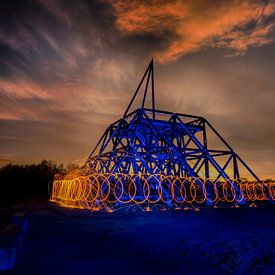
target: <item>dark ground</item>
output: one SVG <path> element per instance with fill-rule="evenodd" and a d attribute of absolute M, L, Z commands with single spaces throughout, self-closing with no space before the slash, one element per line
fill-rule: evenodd
<path fill-rule="evenodd" d="M 23 245 L 19 251 L 14 271 L 3 274 L 233 274 L 275 274 L 275 206 L 261 206 L 257 208 L 211 209 L 203 209 L 199 212 L 182 210 L 178 211 L 127 213 L 123 212 L 109 213 L 91 213 L 85 211 L 61 208 L 49 202 L 34 202 L 27 205 L 20 206 L 20 210 L 24 209 L 28 214 L 29 222 Z"/>

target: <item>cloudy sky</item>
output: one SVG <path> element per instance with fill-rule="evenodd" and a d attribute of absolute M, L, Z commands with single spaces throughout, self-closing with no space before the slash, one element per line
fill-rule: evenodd
<path fill-rule="evenodd" d="M 161 109 L 204 116 L 216 127 L 232 146 L 260 177 L 275 177 L 275 6 L 275 1 L 233 0 L 203 0 L 153 1 L 110 0 L 90 1 L 56 0 L 0 1 L 0 162 L 37 162 L 43 159 L 50 159 L 67 164 L 73 161 L 85 158 L 107 126 L 122 115 L 149 61 L 155 58 L 156 106 Z"/>

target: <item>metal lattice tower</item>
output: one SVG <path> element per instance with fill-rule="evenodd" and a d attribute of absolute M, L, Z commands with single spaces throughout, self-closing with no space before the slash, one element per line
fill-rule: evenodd
<path fill-rule="evenodd" d="M 257 176 L 232 148 L 211 124 L 203 117 L 159 110 L 155 108 L 154 74 L 153 63 L 153 59 L 148 66 L 125 112 L 122 118 L 112 124 L 108 127 L 85 163 L 91 172 L 101 173 L 146 174 L 159 174 L 182 177 L 192 177 L 204 179 L 210 179 L 215 181 L 222 180 L 227 180 L 242 178 L 241 170 L 247 173 L 255 180 L 260 180 Z M 137 97 L 138 93 L 143 93 L 143 98 L 140 108 L 130 112 L 132 106 Z M 217 148 L 209 145 L 208 139 L 209 135 L 219 141 L 223 148 Z M 151 91 L 151 108 L 145 108 L 147 96 Z"/>

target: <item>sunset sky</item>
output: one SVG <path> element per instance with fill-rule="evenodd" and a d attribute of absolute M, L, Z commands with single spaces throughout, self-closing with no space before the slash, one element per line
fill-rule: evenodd
<path fill-rule="evenodd" d="M 127 106 L 143 73 L 152 57 L 155 61 L 155 84 L 157 108 L 166 110 L 203 116 L 209 120 L 256 173 L 260 177 L 275 177 L 275 1 L 232 0 L 132 1 L 128 0 L 108 1 L 39 0 L 27 1 L 22 0 L 14 1 L 0 1 L 0 155 L 1 163 L 14 162 L 23 163 L 38 162 L 45 158 L 66 164 L 85 158 L 110 123 L 120 118 Z"/>

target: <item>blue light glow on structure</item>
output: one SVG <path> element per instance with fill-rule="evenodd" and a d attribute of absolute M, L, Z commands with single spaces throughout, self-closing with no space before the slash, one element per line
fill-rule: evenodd
<path fill-rule="evenodd" d="M 53 184 L 52 199 L 65 206 L 97 210 L 109 210 L 120 204 L 154 204 L 158 203 L 179 208 L 185 203 L 210 204 L 222 202 L 233 203 L 240 203 L 248 201 L 275 200 L 275 182 L 263 182 L 257 176 L 232 148 L 211 124 L 203 117 L 159 110 L 155 108 L 154 72 L 152 60 L 146 70 L 122 118 L 110 125 L 106 130 L 83 166 L 69 173 L 64 177 L 57 176 Z M 139 93 L 143 93 L 141 107 L 131 112 L 131 108 Z M 146 99 L 151 92 L 151 108 L 145 108 Z"/>
<path fill-rule="evenodd" d="M 93 172 L 108 173 L 162 174 L 171 176 L 188 177 L 210 178 L 215 181 L 220 179 L 227 180 L 240 178 L 240 166 L 247 171 L 254 180 L 260 180 L 257 176 L 222 137 L 218 132 L 205 118 L 198 116 L 176 113 L 159 110 L 155 108 L 153 59 L 144 74 L 133 97 L 122 118 L 113 123 L 109 126 L 88 158 L 87 163 Z M 146 80 L 141 107 L 130 113 L 128 113 L 137 95 L 141 90 L 142 85 Z M 209 132 L 221 142 L 225 149 L 209 148 L 207 137 Z M 147 95 L 151 87 L 152 97 L 152 109 L 144 108 Z"/>

